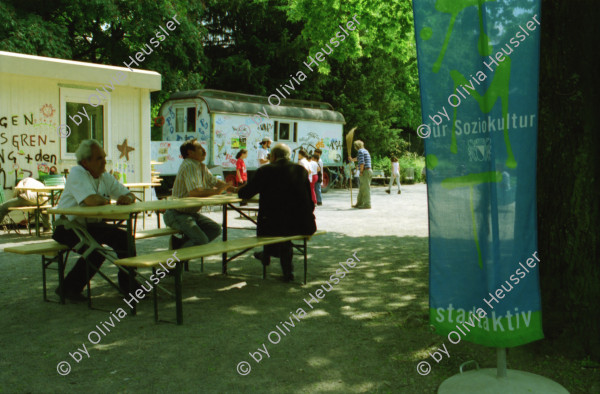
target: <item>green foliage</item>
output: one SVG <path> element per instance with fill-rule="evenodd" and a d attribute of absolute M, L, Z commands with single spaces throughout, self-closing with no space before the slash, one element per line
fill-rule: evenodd
<path fill-rule="evenodd" d="M 401 182 L 406 182 L 406 175 L 407 177 L 406 168 L 414 168 L 414 182 L 416 183 L 423 182 L 422 171 L 425 166 L 425 158 L 414 153 L 407 153 L 399 158 L 400 169 L 401 175 Z"/>
<path fill-rule="evenodd" d="M 375 170 L 383 170 L 385 174 L 385 176 L 390 176 L 391 166 L 391 162 L 390 158 L 386 156 L 382 157 L 378 156 L 372 156 L 372 168 Z"/>
<path fill-rule="evenodd" d="M 401 183 L 406 183 L 407 169 L 412 167 L 414 170 L 414 182 L 417 183 L 424 181 L 421 174 L 422 170 L 425 166 L 425 158 L 414 153 L 407 152 L 402 156 L 398 157 L 398 161 L 400 166 Z M 391 166 L 392 164 L 390 156 L 372 156 L 372 165 L 374 170 L 384 170 L 385 176 L 389 177 L 391 173 Z"/>
<path fill-rule="evenodd" d="M 158 71 L 162 76 L 162 91 L 152 93 L 152 119 L 157 116 L 157 109 L 168 97 L 170 92 L 208 88 L 268 96 L 302 70 L 308 77 L 290 93 L 289 98 L 326 101 L 345 116 L 347 130 L 356 126 L 355 139 L 362 139 L 373 156 L 401 155 L 408 150 L 407 135 L 411 134 L 416 146 L 421 147 L 413 129 L 421 123 L 417 68 L 412 16 L 412 3 L 408 0 L 395 0 L 375 2 L 322 2 L 314 0 L 209 0 L 205 4 L 192 0 L 158 0 L 154 2 L 136 2 L 128 0 L 107 0 L 90 2 L 82 0 L 48 2 L 8 0 L 0 4 L 0 49 L 24 53 L 121 66 L 155 35 L 156 28 L 176 14 L 181 24 L 142 64 L 140 68 Z M 339 26 L 355 17 L 360 23 L 319 66 L 310 73 L 303 63 L 323 48 L 339 30 Z"/>

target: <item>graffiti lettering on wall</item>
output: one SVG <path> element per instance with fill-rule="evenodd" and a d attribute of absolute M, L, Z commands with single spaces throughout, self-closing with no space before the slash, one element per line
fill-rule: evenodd
<path fill-rule="evenodd" d="M 56 108 L 51 104 L 46 103 L 39 106 L 36 111 L 5 115 L 0 113 L 0 180 L 4 189 L 11 189 L 16 184 L 16 180 L 28 176 L 35 177 L 57 171 L 57 153 L 59 149 L 55 132 L 56 126 Z"/>
<path fill-rule="evenodd" d="M 296 161 L 296 152 L 301 149 L 312 155 L 315 149 L 319 148 L 322 152 L 321 158 L 325 161 L 332 162 L 338 162 L 342 161 L 343 143 L 340 139 L 327 137 L 323 138 L 314 132 L 310 132 L 305 136 L 299 139 L 300 145 L 292 151 L 292 160 Z"/>

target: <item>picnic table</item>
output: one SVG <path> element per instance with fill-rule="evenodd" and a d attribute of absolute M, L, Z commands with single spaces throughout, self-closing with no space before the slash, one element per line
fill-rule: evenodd
<path fill-rule="evenodd" d="M 64 189 L 64 185 L 55 185 L 53 186 L 27 187 L 19 186 L 21 187 L 15 187 L 15 192 L 24 191 L 31 191 L 36 193 L 36 197 L 35 216 L 36 236 L 40 237 L 39 224 L 39 217 L 42 207 L 39 201 L 40 193 L 43 195 L 50 195 L 50 207 L 54 207 L 58 201 Z M 21 208 L 15 208 L 15 210 L 19 210 Z M 55 193 L 56 195 L 56 201 L 55 198 Z"/>
<path fill-rule="evenodd" d="M 143 201 L 128 205 L 109 205 L 88 207 L 84 206 L 78 206 L 66 208 L 57 208 L 49 209 L 48 212 L 54 214 L 73 215 L 91 218 L 109 219 L 118 220 L 127 220 L 126 228 L 127 234 L 128 252 L 132 255 L 135 244 L 135 222 L 138 213 L 149 211 L 188 208 L 197 208 L 207 206 L 221 205 L 223 209 L 222 235 L 223 241 L 227 241 L 227 217 L 228 207 L 238 211 L 238 209 L 233 204 L 237 202 L 242 202 L 243 200 L 234 195 L 219 195 L 201 198 L 193 197 L 174 199 L 166 199 L 155 201 Z M 227 254 L 223 253 L 223 261 L 227 260 Z"/>
<path fill-rule="evenodd" d="M 141 201 L 145 201 L 146 190 L 152 187 L 156 187 L 161 185 L 160 183 L 152 182 L 143 182 L 139 183 L 128 183 L 122 184 L 126 187 L 134 194 L 141 194 Z M 160 228 L 160 216 L 159 211 L 156 211 L 157 217 L 158 228 Z M 143 216 L 143 228 L 145 228 L 145 216 Z M 142 189 L 140 190 L 134 190 L 136 189 Z"/>

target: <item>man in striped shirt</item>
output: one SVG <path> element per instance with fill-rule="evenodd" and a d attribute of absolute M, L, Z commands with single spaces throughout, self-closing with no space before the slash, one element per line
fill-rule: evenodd
<path fill-rule="evenodd" d="M 360 174 L 360 185 L 357 199 L 357 203 L 353 208 L 366 209 L 371 209 L 370 186 L 372 175 L 371 157 L 368 151 L 364 147 L 364 143 L 360 140 L 356 140 L 354 143 L 354 147 L 358 152 L 356 160 L 349 156 L 349 161 L 356 161 Z"/>
<path fill-rule="evenodd" d="M 173 187 L 172 196 L 176 198 L 193 197 L 207 197 L 220 194 L 226 190 L 236 191 L 232 185 L 218 180 L 213 176 L 203 162 L 206 157 L 206 151 L 196 139 L 191 139 L 184 142 L 179 149 L 184 159 L 178 171 Z M 206 244 L 221 235 L 221 226 L 209 218 L 198 213 L 200 207 L 195 208 L 169 209 L 164 213 L 164 220 L 167 225 L 180 231 L 184 234 L 183 240 L 172 235 L 170 245 L 172 249 L 178 249 L 185 246 L 192 246 Z"/>

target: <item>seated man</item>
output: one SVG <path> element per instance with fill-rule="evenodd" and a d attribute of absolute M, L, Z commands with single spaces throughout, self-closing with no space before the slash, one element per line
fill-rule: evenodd
<path fill-rule="evenodd" d="M 98 206 L 110 204 L 110 197 L 116 199 L 118 205 L 128 205 L 135 202 L 135 196 L 111 175 L 105 171 L 106 161 L 106 154 L 97 140 L 83 140 L 76 151 L 76 156 L 78 165 L 72 168 L 67 178 L 64 190 L 57 208 L 67 208 L 77 206 Z M 81 241 L 72 229 L 64 228 L 69 221 L 74 221 L 84 226 L 89 234 L 100 244 L 105 244 L 112 248 L 119 258 L 134 257 L 135 252 L 130 256 L 127 251 L 127 232 L 100 220 L 71 215 L 61 215 L 56 222 L 56 228 L 52 237 L 56 241 L 72 248 Z M 90 269 L 90 276 L 86 278 L 86 264 L 84 259 L 80 258 L 66 277 L 64 283 L 65 297 L 75 300 L 83 300 L 81 293 L 87 282 L 95 275 L 95 269 Z M 129 289 L 129 276 L 120 269 L 118 275 L 120 289 L 123 293 L 127 294 L 134 289 Z M 100 253 L 94 252 L 89 255 L 88 260 L 93 266 L 99 269 L 105 259 Z M 77 253 L 84 253 L 84 248 Z"/>
<path fill-rule="evenodd" d="M 48 196 L 41 193 L 38 197 L 38 193 L 28 190 L 24 191 L 18 191 L 15 193 L 15 197 L 0 204 L 0 222 L 1 224 L 5 217 L 9 213 L 9 208 L 22 207 L 37 206 L 39 199 L 39 205 L 41 206 L 48 202 Z M 30 177 L 26 177 L 17 184 L 17 187 L 28 187 L 32 188 L 43 187 L 44 184 Z M 43 231 L 47 231 L 51 230 L 49 219 L 49 215 L 47 213 L 42 215 Z"/>
<path fill-rule="evenodd" d="M 258 193 L 260 194 L 257 232 L 258 236 L 310 235 L 316 231 L 316 225 L 314 213 L 315 206 L 311 194 L 311 189 L 306 169 L 301 166 L 290 161 L 291 150 L 287 145 L 279 143 L 271 151 L 270 164 L 260 167 L 248 184 L 240 189 L 238 193 L 240 198 L 249 199 Z M 292 242 L 285 242 L 277 244 L 266 245 L 262 254 L 258 253 L 254 256 L 260 259 L 264 265 L 269 265 L 271 256 L 280 258 L 284 282 L 294 281 L 292 260 L 293 252 Z"/>
<path fill-rule="evenodd" d="M 233 186 L 227 183 L 218 180 L 212 175 L 203 161 L 206 157 L 206 151 L 196 139 L 191 139 L 184 142 L 179 149 L 184 160 L 179 169 L 173 185 L 172 196 L 176 198 L 191 197 L 207 197 L 220 194 L 225 190 L 234 190 Z M 184 235 L 183 240 L 172 235 L 170 243 L 170 249 L 178 249 L 184 247 L 206 244 L 218 237 L 221 233 L 221 226 L 209 218 L 198 213 L 200 207 L 195 208 L 175 209 L 167 209 L 164 215 L 164 220 L 167 226 L 181 231 Z"/>

